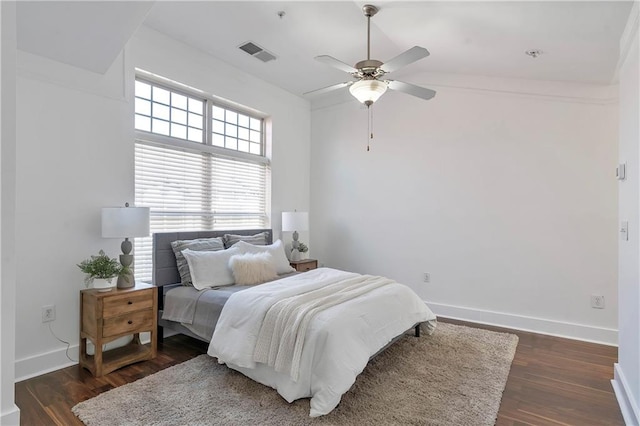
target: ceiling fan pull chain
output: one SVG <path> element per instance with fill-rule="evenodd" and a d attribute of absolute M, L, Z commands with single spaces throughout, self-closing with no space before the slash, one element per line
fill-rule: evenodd
<path fill-rule="evenodd" d="M 367 107 L 367 117 L 368 121 L 367 134 L 367 152 L 369 152 L 370 148 L 370 140 L 371 124 L 370 107 Z"/>
<path fill-rule="evenodd" d="M 370 151 L 370 142 L 373 138 L 373 112 L 370 106 L 367 106 L 368 120 L 368 130 L 367 147 L 367 151 Z"/>

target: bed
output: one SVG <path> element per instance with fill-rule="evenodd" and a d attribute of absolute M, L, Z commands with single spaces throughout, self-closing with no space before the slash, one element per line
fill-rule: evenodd
<path fill-rule="evenodd" d="M 421 324 L 430 334 L 435 327 L 436 317 L 411 289 L 388 279 L 324 268 L 302 273 L 295 272 L 280 274 L 275 280 L 254 286 L 228 285 L 214 289 L 199 290 L 181 285 L 174 251 L 170 243 L 174 241 L 221 237 L 227 234 L 249 236 L 259 233 L 267 235 L 265 244 L 273 244 L 271 229 L 251 230 L 163 233 L 153 235 L 154 284 L 159 287 L 159 338 L 161 342 L 165 328 L 209 342 L 208 353 L 220 362 L 258 382 L 274 388 L 287 401 L 310 397 L 310 417 L 328 414 L 339 404 L 341 396 L 351 387 L 370 359 L 412 328 L 418 338 Z"/>
<path fill-rule="evenodd" d="M 216 324 L 206 325 L 206 318 L 194 318 L 190 321 L 179 321 L 180 314 L 173 311 L 172 315 L 177 321 L 164 319 L 165 306 L 169 292 L 173 290 L 169 297 L 175 297 L 181 303 L 194 305 L 193 287 L 182 286 L 176 259 L 171 243 L 180 240 L 192 240 L 204 238 L 220 238 L 227 234 L 244 235 L 248 236 L 262 233 L 266 233 L 266 241 L 269 245 L 273 242 L 271 229 L 252 229 L 250 230 L 216 231 L 200 231 L 157 233 L 153 233 L 153 271 L 152 276 L 153 284 L 158 287 L 158 340 L 161 345 L 165 330 L 171 333 L 180 333 L 206 342 L 210 341 L 212 331 Z M 219 295 L 215 292 L 207 292 L 196 300 L 203 306 L 195 312 L 208 318 L 214 322 L 218 319 L 216 313 L 220 312 L 229 294 Z M 230 287 L 223 291 L 228 292 L 237 291 L 241 288 Z M 186 310 L 181 314 L 188 315 Z M 196 321 L 196 325 L 188 324 Z"/>

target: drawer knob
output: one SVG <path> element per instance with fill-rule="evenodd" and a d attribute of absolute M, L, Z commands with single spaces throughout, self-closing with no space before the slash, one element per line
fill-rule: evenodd
<path fill-rule="evenodd" d="M 128 301 L 127 304 L 130 305 L 133 303 L 132 301 Z"/>
<path fill-rule="evenodd" d="M 129 320 L 128 323 L 130 325 L 134 322 L 131 320 Z"/>

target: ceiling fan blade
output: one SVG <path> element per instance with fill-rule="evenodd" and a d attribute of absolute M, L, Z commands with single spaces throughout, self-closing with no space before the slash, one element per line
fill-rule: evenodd
<path fill-rule="evenodd" d="M 427 100 L 433 98 L 437 93 L 433 90 L 425 88 L 411 84 L 393 80 L 388 80 L 388 88 L 392 90 L 398 91 Z"/>
<path fill-rule="evenodd" d="M 355 73 L 358 71 L 351 66 L 337 59 L 327 55 L 322 55 L 314 58 L 318 61 L 333 67 L 349 73 Z"/>
<path fill-rule="evenodd" d="M 313 94 L 313 95 L 325 93 L 338 89 L 352 85 L 354 82 L 350 81 L 349 82 L 345 82 L 336 84 L 322 88 L 310 91 L 303 94 L 304 95 L 306 95 Z"/>
<path fill-rule="evenodd" d="M 383 64 L 380 68 L 386 73 L 392 72 L 421 59 L 429 56 L 428 50 L 422 47 L 415 46 L 397 56 Z"/>

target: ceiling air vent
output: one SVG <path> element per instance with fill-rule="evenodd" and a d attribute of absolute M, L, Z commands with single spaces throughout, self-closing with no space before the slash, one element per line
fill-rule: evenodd
<path fill-rule="evenodd" d="M 263 51 L 260 52 L 254 55 L 257 58 L 263 61 L 263 62 L 267 62 L 273 60 L 277 59 L 276 58 L 275 56 L 268 52 L 263 50 Z"/>
<path fill-rule="evenodd" d="M 277 59 L 274 55 L 255 44 L 251 42 L 247 42 L 238 47 L 238 48 L 264 62 L 266 62 Z"/>

